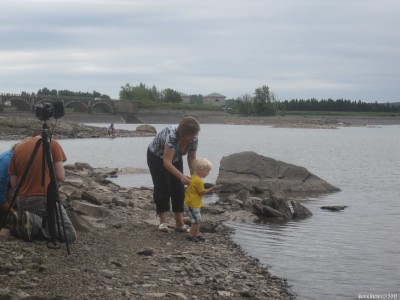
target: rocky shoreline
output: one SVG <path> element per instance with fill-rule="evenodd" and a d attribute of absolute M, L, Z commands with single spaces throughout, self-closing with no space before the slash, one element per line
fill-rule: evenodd
<path fill-rule="evenodd" d="M 286 281 L 271 275 L 266 268 L 260 264 L 258 260 L 248 256 L 231 239 L 231 230 L 222 224 L 226 217 L 226 209 L 211 206 L 204 211 L 205 224 L 203 228 L 206 241 L 197 243 L 186 241 L 186 233 L 174 232 L 172 222 L 169 234 L 158 231 L 158 223 L 152 199 L 152 190 L 145 188 L 122 188 L 110 181 L 108 177 L 133 170 L 97 169 L 82 163 L 66 166 L 66 179 L 59 189 L 61 202 L 68 208 L 68 212 L 79 234 L 77 242 L 69 246 L 72 254 L 67 255 L 65 244 L 58 244 L 60 249 L 51 249 L 46 241 L 27 242 L 8 236 L 0 237 L 0 299 L 7 299 L 263 299 L 285 300 L 294 298 Z"/>
<path fill-rule="evenodd" d="M 136 130 L 131 130 L 115 129 L 115 136 L 109 136 L 106 126 L 104 128 L 93 126 L 89 126 L 74 122 L 61 120 L 49 120 L 46 124 L 49 128 L 48 132 L 57 139 L 93 138 L 118 137 L 133 137 L 154 136 L 156 133 L 154 127 L 142 124 L 137 126 Z M 41 134 L 43 128 L 44 122 L 30 117 L 4 116 L 0 116 L 0 139 L 5 140 L 19 140 L 35 134 Z"/>
<path fill-rule="evenodd" d="M 262 117 L 248 116 L 246 117 L 228 113 L 223 111 L 203 111 L 193 110 L 189 111 L 153 109 L 151 110 L 140 110 L 136 115 L 137 119 L 143 123 L 152 124 L 171 124 L 178 123 L 181 118 L 188 115 L 196 117 L 200 123 L 217 124 L 250 125 L 264 125 L 279 128 L 310 128 L 333 129 L 341 127 L 360 127 L 369 126 L 392 125 L 400 125 L 400 116 L 396 115 L 388 116 L 359 116 L 325 115 L 292 115 L 280 116 Z"/>
<path fill-rule="evenodd" d="M 286 280 L 271 275 L 265 266 L 261 265 L 258 260 L 248 256 L 231 239 L 232 231 L 222 223 L 227 219 L 222 210 L 210 207 L 205 214 L 204 234 L 207 240 L 203 243 L 187 242 L 185 233 L 174 232 L 171 220 L 171 232 L 165 233 L 158 231 L 158 223 L 152 198 L 152 190 L 145 188 L 122 188 L 104 177 L 127 173 L 133 173 L 141 170 L 96 169 L 83 163 L 66 166 L 66 181 L 59 186 L 60 198 L 70 215 L 79 234 L 77 242 L 69 246 L 71 254 L 67 255 L 65 244 L 59 244 L 59 249 L 52 249 L 46 241 L 25 242 L 8 235 L 6 229 L 2 230 L 0 236 L 0 299 L 248 299 L 294 299 Z M 0 117 L 0 138 L 17 140 L 32 135 L 32 128 L 40 130 L 42 122 L 31 118 L 21 118 L 13 117 Z M 52 132 L 56 139 L 69 138 L 102 137 L 107 136 L 105 130 L 101 128 L 81 125 L 67 121 L 57 123 L 58 131 Z M 149 127 L 134 131 L 117 131 L 116 135 L 130 137 L 156 134 Z"/>

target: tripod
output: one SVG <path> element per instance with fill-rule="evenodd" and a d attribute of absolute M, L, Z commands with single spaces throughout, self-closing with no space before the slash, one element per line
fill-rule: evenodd
<path fill-rule="evenodd" d="M 44 120 L 41 137 L 36 143 L 26 166 L 21 176 L 13 194 L 9 207 L 0 227 L 0 230 L 5 223 L 10 210 L 14 205 L 19 192 L 27 176 L 39 149 L 42 145 L 42 186 L 45 186 L 45 169 L 47 165 L 50 177 L 50 182 L 47 188 L 46 200 L 46 211 L 43 217 L 42 227 L 44 228 L 47 226 L 50 233 L 51 240 L 55 246 L 56 244 L 56 224 L 57 226 L 57 230 L 60 243 L 62 240 L 60 228 L 60 219 L 62 227 L 66 246 L 68 255 L 70 254 L 70 250 L 68 241 L 66 237 L 66 233 L 62 211 L 61 205 L 59 198 L 56 175 L 52 158 L 50 145 L 49 128 L 45 120 Z"/>

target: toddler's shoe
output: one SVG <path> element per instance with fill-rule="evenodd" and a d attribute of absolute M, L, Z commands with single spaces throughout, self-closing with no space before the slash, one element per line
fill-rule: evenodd
<path fill-rule="evenodd" d="M 197 242 L 199 241 L 197 237 L 193 236 L 187 236 L 187 240 L 194 242 L 198 243 Z"/>
<path fill-rule="evenodd" d="M 205 242 L 206 239 L 202 236 L 200 235 L 196 237 L 198 241 Z"/>

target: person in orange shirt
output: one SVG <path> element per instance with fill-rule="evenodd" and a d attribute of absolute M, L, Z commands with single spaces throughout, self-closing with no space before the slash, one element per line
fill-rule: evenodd
<path fill-rule="evenodd" d="M 11 234 L 29 241 L 33 239 L 52 239 L 48 226 L 48 221 L 43 227 L 43 217 L 46 217 L 47 207 L 47 188 L 50 182 L 50 178 L 49 169 L 46 164 L 44 175 L 44 186 L 42 180 L 43 143 L 39 148 L 17 195 L 18 214 L 11 214 L 12 219 L 12 225 L 10 229 Z M 17 145 L 12 156 L 9 168 L 10 179 L 12 189 L 16 188 L 24 172 L 36 144 L 41 137 L 38 135 L 27 140 Z M 60 223 L 55 225 L 56 233 L 56 238 L 61 237 L 61 241 L 65 241 L 71 243 L 75 241 L 77 237 L 76 232 L 63 206 L 57 203 L 56 211 L 61 212 L 61 216 L 55 219 Z M 57 181 L 63 181 L 65 178 L 64 162 L 66 158 L 65 154 L 59 143 L 54 138 L 50 142 L 50 150 L 54 167 L 55 175 Z M 57 228 L 61 229 L 60 235 Z"/>

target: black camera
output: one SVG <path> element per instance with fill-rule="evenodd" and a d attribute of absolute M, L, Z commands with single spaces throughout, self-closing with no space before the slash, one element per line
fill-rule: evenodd
<path fill-rule="evenodd" d="M 64 114 L 64 107 L 62 102 L 55 102 L 51 103 L 47 102 L 43 102 L 35 106 L 36 117 L 41 120 L 44 121 L 49 120 L 52 116 L 56 119 L 60 118 L 65 115 Z"/>

